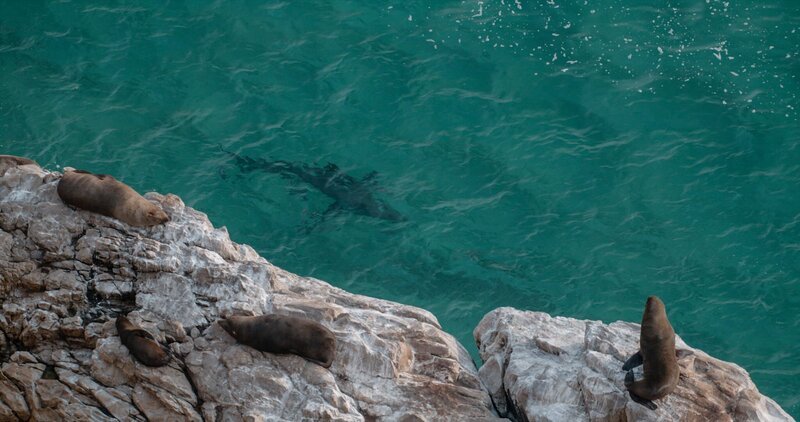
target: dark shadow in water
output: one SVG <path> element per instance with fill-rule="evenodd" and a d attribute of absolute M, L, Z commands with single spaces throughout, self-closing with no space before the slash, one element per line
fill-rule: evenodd
<path fill-rule="evenodd" d="M 233 157 L 238 168 L 243 172 L 248 172 L 257 170 L 280 175 L 287 178 L 299 180 L 306 183 L 332 199 L 335 200 L 314 224 L 319 224 L 328 216 L 343 210 L 349 211 L 353 213 L 395 222 L 406 221 L 405 217 L 384 201 L 376 197 L 373 192 L 377 190 L 375 183 L 377 172 L 372 172 L 360 179 L 355 178 L 339 169 L 335 164 L 330 163 L 323 167 L 314 166 L 303 163 L 296 163 L 280 160 L 271 161 L 261 158 L 252 158 L 227 151 L 220 147 L 222 151 Z"/>

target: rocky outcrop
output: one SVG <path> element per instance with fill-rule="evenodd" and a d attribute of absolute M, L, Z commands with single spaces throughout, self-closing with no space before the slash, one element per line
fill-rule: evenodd
<path fill-rule="evenodd" d="M 60 174 L 45 171 L 34 165 L 0 169 L 0 363 L 0 420 L 237 420 L 325 420 L 348 421 L 377 420 L 493 420 L 492 404 L 465 349 L 450 335 L 442 331 L 434 315 L 417 308 L 348 293 L 321 281 L 292 274 L 270 264 L 249 247 L 231 242 L 225 229 L 215 229 L 204 214 L 189 208 L 175 195 L 148 194 L 146 198 L 159 204 L 172 217 L 167 225 L 136 229 L 113 219 L 67 207 L 55 193 Z M 257 315 L 276 313 L 314 318 L 333 331 L 338 339 L 337 356 L 329 370 L 295 356 L 263 353 L 237 343 L 214 321 L 226 315 Z M 149 368 L 135 361 L 120 341 L 113 324 L 116 315 L 129 314 L 131 321 L 152 333 L 174 356 L 169 366 Z"/>
<path fill-rule="evenodd" d="M 621 369 L 623 362 L 638 350 L 640 326 L 634 323 L 617 322 L 606 325 L 601 322 L 550 316 L 544 313 L 519 311 L 511 308 L 499 308 L 486 315 L 473 332 L 484 363 L 480 370 L 480 376 L 490 393 L 500 415 L 520 421 L 749 421 L 788 421 L 793 419 L 772 400 L 760 394 L 744 369 L 734 364 L 721 361 L 688 346 L 678 337 L 676 344 L 681 352 L 679 362 L 682 374 L 678 387 L 673 394 L 655 402 L 659 407 L 654 411 L 632 401 L 626 391 L 623 383 L 625 374 Z"/>

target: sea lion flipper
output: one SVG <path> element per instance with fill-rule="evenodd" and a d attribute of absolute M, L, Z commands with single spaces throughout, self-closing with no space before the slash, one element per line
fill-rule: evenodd
<path fill-rule="evenodd" d="M 133 329 L 128 332 L 129 335 L 131 335 L 148 339 L 155 341 L 156 341 L 153 335 L 151 334 L 147 331 L 143 329 Z"/>
<path fill-rule="evenodd" d="M 655 411 L 658 407 L 655 403 L 649 400 L 640 397 L 633 393 L 634 392 L 629 392 L 629 394 L 632 400 L 637 403 L 651 410 Z"/>
<path fill-rule="evenodd" d="M 306 357 L 307 360 L 311 362 L 319 365 L 325 368 L 329 368 L 332 364 L 332 359 L 325 360 L 325 361 L 308 357 Z M 301 353 L 294 351 L 296 352 L 291 352 L 294 354 L 302 355 Z"/>
<path fill-rule="evenodd" d="M 643 364 L 643 357 L 640 350 L 633 355 L 624 363 L 622 368 L 624 371 L 628 371 Z"/>
<path fill-rule="evenodd" d="M 624 381 L 626 388 L 630 389 L 631 385 L 634 383 L 635 377 L 633 371 L 629 370 L 626 374 Z"/>

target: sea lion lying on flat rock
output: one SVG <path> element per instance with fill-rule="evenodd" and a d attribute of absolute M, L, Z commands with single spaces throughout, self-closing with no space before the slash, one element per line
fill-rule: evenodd
<path fill-rule="evenodd" d="M 38 165 L 36 162 L 28 158 L 10 155 L 0 155 L 0 175 L 4 175 L 6 171 L 10 168 L 25 165 Z"/>
<path fill-rule="evenodd" d="M 66 171 L 58 184 L 57 191 L 59 196 L 67 204 L 86 210 L 115 218 L 132 226 L 151 226 L 166 223 L 169 219 L 168 215 L 155 204 L 147 200 L 130 187 L 108 175 L 100 175 L 80 170 Z"/>
<path fill-rule="evenodd" d="M 145 365 L 153 367 L 158 367 L 166 365 L 170 361 L 170 356 L 149 332 L 136 326 L 125 317 L 120 315 L 115 323 L 121 342 L 130 352 L 136 359 Z"/>
<path fill-rule="evenodd" d="M 675 333 L 668 320 L 663 302 L 657 296 L 649 296 L 642 318 L 640 340 L 640 350 L 626 361 L 623 366 L 623 370 L 628 371 L 625 378 L 625 384 L 633 400 L 654 410 L 658 407 L 650 401 L 665 397 L 674 391 L 680 378 L 680 370 L 676 353 L 675 338 Z M 644 379 L 635 382 L 632 369 L 644 364 Z"/>
<path fill-rule="evenodd" d="M 301 356 L 326 368 L 330 367 L 335 356 L 336 344 L 336 338 L 330 330 L 318 322 L 308 319 L 282 315 L 271 314 L 259 316 L 232 316 L 218 321 L 219 325 L 240 343 L 254 348 L 260 351 L 279 354 L 293 354 Z"/>

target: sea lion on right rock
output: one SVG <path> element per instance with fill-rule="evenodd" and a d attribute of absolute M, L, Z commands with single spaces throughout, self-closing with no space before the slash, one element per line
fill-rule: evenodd
<path fill-rule="evenodd" d="M 219 325 L 240 343 L 254 348 L 260 351 L 279 354 L 294 354 L 316 363 L 326 368 L 330 367 L 335 356 L 336 344 L 336 338 L 330 330 L 321 324 L 313 320 L 283 315 L 271 314 L 259 316 L 232 316 L 218 321 Z"/>
<path fill-rule="evenodd" d="M 66 171 L 59 182 L 57 189 L 58 194 L 65 203 L 86 210 L 115 218 L 132 226 L 151 226 L 166 223 L 169 219 L 168 215 L 159 207 L 143 197 L 133 189 L 109 175 L 95 174 L 81 170 Z"/>
<path fill-rule="evenodd" d="M 138 361 L 148 366 L 155 367 L 165 366 L 170 361 L 170 356 L 149 332 L 136 326 L 124 316 L 118 316 L 115 323 L 121 342 Z"/>
<path fill-rule="evenodd" d="M 677 360 L 675 342 L 675 333 L 668 320 L 663 302 L 657 296 L 650 296 L 647 300 L 641 323 L 640 350 L 628 359 L 624 364 L 622 369 L 628 372 L 625 378 L 625 385 L 633 400 L 653 410 L 657 407 L 652 401 L 666 396 L 673 392 L 677 385 L 680 377 L 680 371 Z M 632 369 L 644 364 L 644 379 L 635 382 Z"/>

